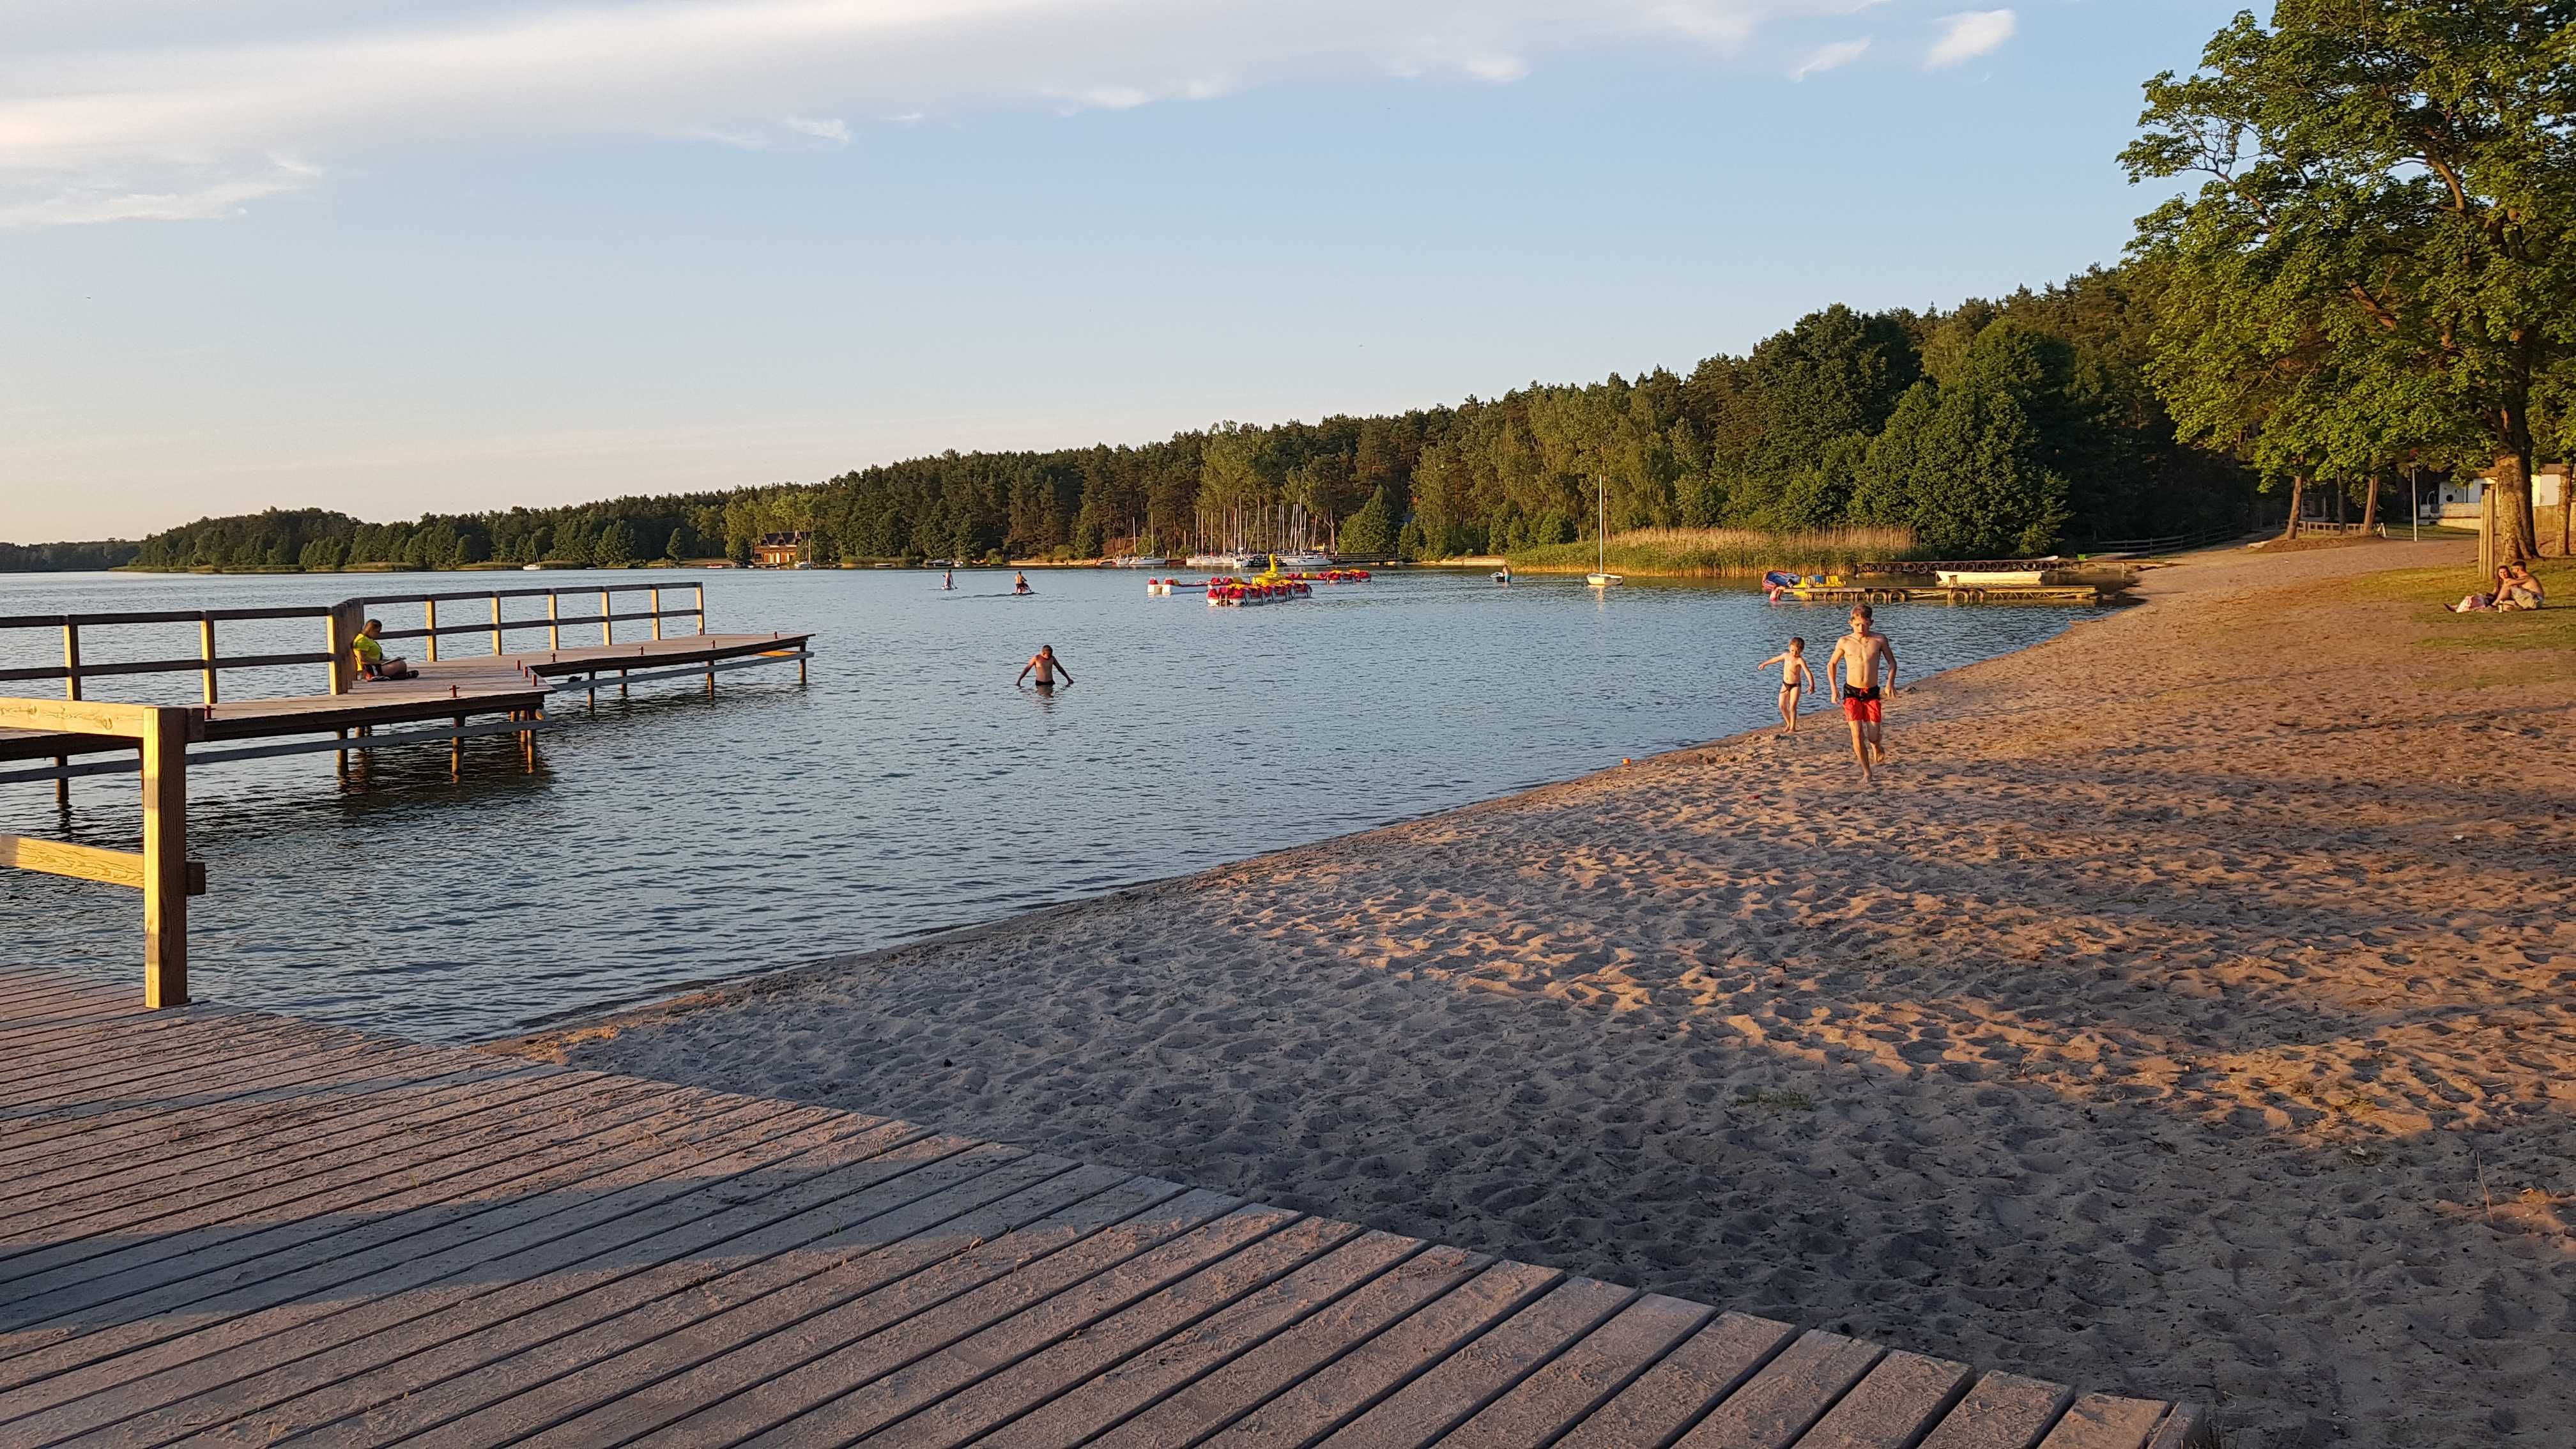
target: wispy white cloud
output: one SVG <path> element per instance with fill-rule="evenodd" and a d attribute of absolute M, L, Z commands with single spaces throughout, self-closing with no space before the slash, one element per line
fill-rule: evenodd
<path fill-rule="evenodd" d="M 817 119 L 788 117 L 782 123 L 787 130 L 806 136 L 846 146 L 852 139 L 852 133 L 846 121 L 837 118 Z"/>
<path fill-rule="evenodd" d="M 123 220 L 207 220 L 241 215 L 251 203 L 308 189 L 322 178 L 322 168 L 273 157 L 264 168 L 244 174 L 221 175 L 208 168 L 186 168 L 174 182 L 167 168 L 144 168 L 142 173 L 86 175 L 13 196 L 0 188 L 0 229 L 87 224 Z"/>
<path fill-rule="evenodd" d="M 1942 33 L 1927 55 L 1926 66 L 1933 68 L 1948 67 L 1992 53 L 2014 37 L 2018 29 L 2017 14 L 2009 8 L 1985 11 L 1964 12 L 1944 17 Z"/>
<path fill-rule="evenodd" d="M 1679 39 L 1721 55 L 1741 50 L 1769 22 L 1849 14 L 1875 0 L 1303 0 L 1289 5 L 1229 0 L 479 0 L 232 0 L 215 11 L 179 0 L 21 0 L 0 18 L 0 216 L 19 223 L 155 215 L 218 215 L 286 187 L 259 160 L 280 153 L 340 160 L 394 147 L 527 146 L 598 134 L 697 137 L 753 146 L 847 142 L 846 114 L 907 116 L 1001 105 L 1114 109 L 1219 95 L 1287 79 L 1360 75 L 1452 76 L 1505 84 L 1565 50 Z"/>
<path fill-rule="evenodd" d="M 1811 76 L 1840 68 L 1856 60 L 1870 48 L 1872 41 L 1869 36 L 1855 39 L 1830 43 L 1813 52 L 1789 73 L 1791 81 L 1802 81 Z"/>

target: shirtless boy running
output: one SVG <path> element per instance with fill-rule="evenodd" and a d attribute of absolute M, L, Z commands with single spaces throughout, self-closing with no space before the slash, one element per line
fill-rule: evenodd
<path fill-rule="evenodd" d="M 1796 734 L 1803 693 L 1818 687 L 1804 656 L 1804 638 L 1792 637 L 1787 651 L 1764 661 L 1757 668 L 1757 672 L 1766 671 L 1776 665 L 1782 669 L 1782 682 L 1779 690 L 1778 709 L 1784 724 L 1784 733 Z"/>
<path fill-rule="evenodd" d="M 1840 696 L 1850 729 L 1855 755 L 1861 766 L 1865 784 L 1873 779 L 1873 754 L 1878 765 L 1886 762 L 1882 731 L 1883 697 L 1897 690 L 1897 657 L 1891 641 L 1873 629 L 1871 607 L 1864 604 L 1855 606 L 1850 617 L 1851 632 L 1838 640 L 1826 668 L 1827 677 L 1841 679 Z M 1887 674 L 1883 691 L 1878 677 L 1882 663 Z"/>

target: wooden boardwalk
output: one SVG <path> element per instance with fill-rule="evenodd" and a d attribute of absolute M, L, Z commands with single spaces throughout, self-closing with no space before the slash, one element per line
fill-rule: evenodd
<path fill-rule="evenodd" d="M 703 667 L 802 654 L 811 638 L 804 634 L 709 634 L 419 662 L 417 679 L 363 682 L 347 693 L 233 700 L 205 706 L 204 739 L 209 743 L 285 737 L 490 715 L 514 716 L 541 711 L 562 679 L 616 685 L 624 673 L 665 677 Z M 110 737 L 0 728 L 0 761 L 133 752 L 133 742 Z"/>
<path fill-rule="evenodd" d="M 0 1445 L 431 1445 L 1568 1446 L 1572 1449 L 2183 1449 L 2209 1442 L 2195 1414 L 1951 1363 L 900 1122 L 412 1044 L 270 1015 L 204 1007 L 140 1015 L 135 991 L 0 966 Z"/>

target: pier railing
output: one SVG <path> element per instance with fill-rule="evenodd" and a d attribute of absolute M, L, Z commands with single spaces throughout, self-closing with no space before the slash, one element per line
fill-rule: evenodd
<path fill-rule="evenodd" d="M 582 588 L 526 588 L 365 597 L 330 606 L 315 606 L 0 616 L 0 631 L 60 631 L 62 664 L 0 668 L 0 683 L 61 681 L 67 700 L 82 700 L 84 679 L 184 672 L 200 674 L 204 704 L 220 703 L 223 672 L 320 664 L 329 669 L 331 693 L 347 693 L 355 681 L 350 651 L 358 628 L 370 610 L 418 604 L 423 610 L 424 627 L 384 631 L 384 640 L 425 639 L 429 660 L 438 659 L 440 638 L 470 634 L 489 634 L 494 655 L 507 653 L 506 636 L 512 631 L 546 630 L 550 649 L 562 649 L 564 629 L 599 628 L 601 644 L 612 644 L 616 623 L 651 622 L 653 639 L 665 637 L 664 620 L 695 619 L 694 634 L 707 633 L 703 583 L 689 581 Z M 94 662 L 84 656 L 85 639 L 111 627 L 198 624 L 200 648 L 197 656 Z M 221 653 L 221 625 L 303 619 L 323 621 L 325 638 L 321 650 L 238 654 Z M 440 624 L 439 606 L 485 602 L 489 619 Z M 544 617 L 505 618 L 504 600 L 545 598 Z M 620 595 L 645 595 L 649 607 L 620 613 L 616 601 Z M 564 600 L 598 601 L 597 613 L 564 613 Z M 684 591 L 692 595 L 686 607 L 664 608 L 663 594 Z"/>
<path fill-rule="evenodd" d="M 204 869 L 186 855 L 187 744 L 203 737 L 204 712 L 193 708 L 0 697 L 0 728 L 67 732 L 135 741 L 140 752 L 142 803 L 141 850 L 127 851 L 0 834 L 0 866 L 136 888 L 144 895 L 145 1004 L 150 1009 L 187 1004 L 187 898 L 206 892 Z"/>

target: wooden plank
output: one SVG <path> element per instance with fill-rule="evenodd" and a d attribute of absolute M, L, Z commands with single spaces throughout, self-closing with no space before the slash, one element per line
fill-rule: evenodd
<path fill-rule="evenodd" d="M 189 1325 L 171 1318 L 182 1311 L 220 1319 L 228 1306 L 255 1306 L 261 1285 L 292 1275 L 298 1284 L 330 1283 L 364 1275 L 349 1266 L 363 1255 L 397 1244 L 439 1243 L 462 1224 L 470 1237 L 509 1219 L 486 1216 L 532 1202 L 542 1211 L 580 1205 L 584 1198 L 548 1197 L 606 1169 L 620 1170 L 690 1148 L 650 1132 L 619 1132 L 579 1149 L 500 1164 L 446 1183 L 444 1194 L 417 1192 L 392 1205 L 387 1215 L 342 1234 L 306 1241 L 298 1252 L 268 1255 L 245 1271 L 206 1275 L 173 1272 L 163 1283 L 112 1299 L 119 1311 L 110 1325 L 21 1330 L 7 1339 L 7 1372 L 34 1382 L 114 1358 L 185 1333 Z M 782 1104 L 746 1100 L 712 1120 L 707 1129 L 719 1134 L 742 1128 L 767 1132 L 792 1131 L 815 1120 L 814 1112 L 776 1112 Z"/>
<path fill-rule="evenodd" d="M 1413 1255 L 1256 1347 L 1164 1398 L 1095 1441 L 1103 1449 L 1171 1449 L 1198 1442 L 1208 1431 L 1229 1425 L 1379 1331 L 1464 1282 L 1494 1261 L 1486 1256 L 1437 1245 Z"/>
<path fill-rule="evenodd" d="M 1003 1182 L 996 1196 L 1026 1183 L 1026 1154 L 943 1135 L 909 1137 L 872 1156 L 862 1152 L 886 1134 L 917 1132 L 906 1123 L 886 1123 L 871 1133 L 815 1155 L 816 1171 L 783 1178 L 777 1191 L 748 1196 L 745 1183 L 769 1181 L 766 1168 L 727 1178 L 663 1176 L 633 1211 L 586 1204 L 534 1218 L 532 1229 L 485 1235 L 501 1255 L 478 1258 L 459 1249 L 409 1260 L 356 1281 L 357 1298 L 326 1283 L 280 1303 L 161 1349 L 172 1382 L 191 1393 L 154 1410 L 153 1419 L 188 1428 L 257 1416 L 262 1440 L 332 1421 L 380 1403 L 386 1384 L 438 1385 L 673 1294 L 701 1291 L 731 1275 L 977 1179 Z M 1018 1178 L 990 1174 L 1021 1165 Z"/>
<path fill-rule="evenodd" d="M 13 1089 L 0 1090 L 0 1118 L 18 1118 L 40 1108 L 98 1104 L 110 1093 L 125 1097 L 191 1087 L 215 1088 L 225 1080 L 223 1072 L 213 1071 L 224 1035 L 218 1019 L 171 1017 L 168 1029 L 148 1034 L 132 1018 L 116 1017 L 73 1029 L 80 1037 L 50 1044 L 50 1049 L 89 1064 L 77 1069 L 54 1066 Z M 219 1064 L 228 1068 L 292 1053 L 354 1043 L 353 1033 L 318 1025 L 299 1032 L 263 1036 L 257 1051 Z M 194 1049 L 208 1055 L 183 1055 Z"/>
<path fill-rule="evenodd" d="M 861 1384 L 868 1384 L 1067 1287 L 1225 1215 L 1240 1200 L 1151 1178 L 1128 1178 L 1109 1190 L 960 1254 L 919 1275 L 838 1307 L 701 1364 L 670 1387 L 686 1398 L 654 1404 L 610 1403 L 530 1441 L 530 1449 L 554 1449 L 606 1441 L 634 1447 L 676 1443 L 771 1444 L 780 1439 L 758 1431 Z M 784 1442 L 813 1442 L 800 1431 Z"/>
<path fill-rule="evenodd" d="M 10 835 L 0 835 L 0 867 L 8 867 L 139 889 L 144 883 L 144 856 L 139 853 Z"/>
<path fill-rule="evenodd" d="M 264 1093 L 287 1090 L 296 1072 L 334 1068 L 356 1059 L 393 1056 L 382 1043 L 323 1043 L 308 1054 L 281 1053 L 267 1061 L 244 1067 L 243 1074 L 218 1087 L 205 1087 L 201 1079 L 191 1080 L 176 1091 L 103 1094 L 0 1110 L 0 1182 L 48 1171 L 58 1157 L 112 1149 L 117 1139 L 129 1138 L 144 1143 L 169 1139 L 193 1129 L 197 1113 Z"/>
<path fill-rule="evenodd" d="M 217 1084 L 201 1075 L 168 1071 L 147 1082 L 113 1082 L 65 1097 L 0 1106 L 0 1121 L 9 1128 L 0 1138 L 0 1177 L 18 1176 L 28 1164 L 65 1149 L 65 1139 L 132 1130 L 132 1124 L 173 1118 L 274 1088 L 280 1075 L 311 1067 L 337 1065 L 348 1058 L 383 1058 L 400 1054 L 384 1042 L 319 1031 L 304 1045 L 281 1044 L 229 1065 L 236 1068 Z M 185 1036 L 163 1039 L 184 1046 L 196 1044 Z"/>
<path fill-rule="evenodd" d="M 1094 1235 L 1023 1272 L 992 1283 L 926 1314 L 835 1351 L 640 1442 L 674 1447 L 704 1442 L 725 1423 L 768 1424 L 748 1445 L 778 1446 L 856 1442 L 1031 1355 L 1047 1349 L 1221 1260 L 1257 1246 L 1301 1216 L 1285 1209 L 1241 1206 L 1212 1221 L 1191 1223 L 1199 1215 L 1186 1196 Z M 802 1397 L 813 1406 L 783 1416 Z M 1208 1194 L 1211 1207 L 1232 1200 Z"/>
<path fill-rule="evenodd" d="M 1693 1335 L 1587 1417 L 1561 1442 L 1568 1449 L 1625 1449 L 1636 1444 L 1664 1444 L 1696 1420 L 1711 1405 L 1729 1396 L 1797 1337 L 1789 1325 L 1728 1312 Z"/>
<path fill-rule="evenodd" d="M 1887 1354 L 1821 1421 L 1796 1441 L 1797 1449 L 1913 1449 L 1922 1435 L 1948 1412 L 1974 1376 L 1966 1365 L 1896 1350 Z"/>
<path fill-rule="evenodd" d="M 159 709 L 150 706 L 89 700 L 49 700 L 0 698 L 0 726 L 58 733 L 112 736 L 129 740 L 139 740 L 158 727 Z M 187 661 L 187 667 L 195 668 L 195 661 Z"/>
<path fill-rule="evenodd" d="M 1657 1362 L 1714 1316 L 1708 1307 L 1660 1295 L 1645 1295 L 1439 1441 L 1445 1449 L 1543 1449 Z"/>
<path fill-rule="evenodd" d="M 1831 1333 L 1808 1331 L 1761 1368 L 1748 1382 L 1722 1400 L 1678 1442 L 1681 1449 L 1787 1449 L 1877 1363 L 1884 1351 L 1873 1345 Z"/>
<path fill-rule="evenodd" d="M 515 1083 L 541 1081 L 542 1068 L 508 1079 L 458 1073 L 418 1083 L 388 1083 L 332 1109 L 308 1105 L 300 1115 L 280 1114 L 202 1147 L 192 1140 L 190 1152 L 156 1154 L 116 1170 L 85 1162 L 75 1171 L 37 1179 L 10 1195 L 0 1225 L 0 1248 L 33 1240 L 56 1242 L 97 1231 L 85 1224 L 134 1211 L 136 1203 L 158 1199 L 154 1186 L 180 1180 L 189 1194 L 249 1191 L 269 1184 L 298 1181 L 315 1166 L 349 1151 L 363 1151 L 449 1109 L 509 1091 Z"/>
<path fill-rule="evenodd" d="M 5 1256 L 12 1281 L 0 1286 L 0 1303 L 17 1304 L 12 1316 L 23 1324 L 40 1323 L 127 1295 L 250 1263 L 319 1238 L 352 1251 L 401 1216 L 397 1209 L 488 1166 L 536 1159 L 653 1114 L 667 1094 L 628 1086 L 594 1096 L 541 1076 L 526 1098 L 469 1105 L 435 1130 L 383 1148 L 380 1156 L 312 1174 L 291 1184 L 170 1206 L 143 1204 L 115 1225 L 118 1236 L 97 1235 Z M 394 1213 L 352 1219 L 343 1212 Z"/>
<path fill-rule="evenodd" d="M 1500 1261 L 1293 1384 L 1208 1441 L 1226 1447 L 1306 1445 L 1371 1406 L 1562 1280 L 1556 1270 Z"/>
<path fill-rule="evenodd" d="M 2204 1412 L 2196 1406 L 2184 1404 L 2171 1407 L 2149 1444 L 2148 1449 L 2218 1449 L 2218 1439 L 2215 1429 Z"/>
<path fill-rule="evenodd" d="M 2162 1403 L 2087 1393 L 2076 1399 L 2041 1442 L 2040 1449 L 2143 1449 L 2164 1415 L 2166 1406 Z"/>
<path fill-rule="evenodd" d="M 869 1445 L 959 1446 L 1101 1378 L 1114 1368 L 1267 1289 L 1361 1235 L 1357 1226 L 1308 1216 L 1098 1322 L 1002 1366 L 869 1438 Z M 1024 1424 L 1009 1437 L 1027 1444 Z M 982 1354 L 982 1345 L 969 1343 L 965 1349 Z"/>
<path fill-rule="evenodd" d="M 1636 1291 L 1585 1278 L 1563 1281 L 1518 1312 L 1434 1363 L 1429 1369 L 1333 1433 L 1323 1444 L 1337 1449 L 1414 1449 L 1435 1442 L 1587 1335 L 1636 1297 Z"/>
<path fill-rule="evenodd" d="M 1127 1360 L 1096 1374 L 977 1442 L 1023 1449 L 1074 1449 L 1167 1398 L 1178 1389 L 1262 1346 L 1280 1331 L 1312 1316 L 1424 1248 L 1420 1240 L 1368 1230 L 1282 1279 Z"/>
<path fill-rule="evenodd" d="M 1924 1440 L 1919 1449 L 2031 1449 L 2073 1399 L 2073 1391 L 2060 1385 L 2013 1374 L 1991 1373 L 1982 1376 Z"/>
<path fill-rule="evenodd" d="M 657 1227 L 741 1213 L 738 1195 L 747 1181 L 782 1162 L 811 1158 L 800 1184 L 879 1157 L 882 1146 L 920 1128 L 827 1112 L 783 1135 L 762 1123 L 685 1146 L 652 1150 L 585 1180 L 603 1189 L 598 1199 L 550 1204 L 520 1199 L 461 1222 L 359 1262 L 258 1282 L 250 1292 L 227 1295 L 222 1316 L 191 1315 L 187 1331 L 37 1383 L 1 1400 L 9 1413 L 44 1407 L 12 1426 L 33 1436 L 92 1431 L 114 1424 L 127 1442 L 159 1442 L 162 1429 L 190 1433 L 348 1376 L 350 1342 L 374 1339 L 358 1351 L 398 1357 L 473 1330 L 439 1309 L 453 1309 L 526 1282 L 504 1264 L 530 1262 L 538 1249 L 588 1234 L 612 1234 L 592 1251 L 653 1236 Z M 406 1335 L 381 1332 L 434 1314 L 437 1322 Z M 566 1277 L 551 1284 L 560 1293 L 577 1291 Z M 900 1162 L 878 1179 L 904 1173 Z"/>
<path fill-rule="evenodd" d="M 866 1225 L 841 1252 L 831 1240 L 766 1263 L 707 1292 L 646 1303 L 630 1313 L 457 1379 L 410 1390 L 356 1421 L 338 1421 L 317 1432 L 315 1444 L 359 1445 L 418 1431 L 423 1444 L 522 1442 L 598 1410 L 639 1432 L 699 1408 L 723 1392 L 717 1385 L 748 1386 L 787 1364 L 745 1358 L 718 1364 L 735 1350 L 783 1331 L 826 1332 L 806 1325 L 840 1309 L 839 1324 L 865 1323 L 867 1333 L 1004 1271 L 1033 1236 L 1062 1246 L 1064 1224 L 1031 1236 L 1028 1228 L 1124 1187 L 1127 1175 L 1035 1155 L 1014 1166 L 1020 1189 L 995 1199 L 992 1185 L 967 1184 Z M 581 1432 L 565 1431 L 571 1442 L 586 1442 Z"/>

